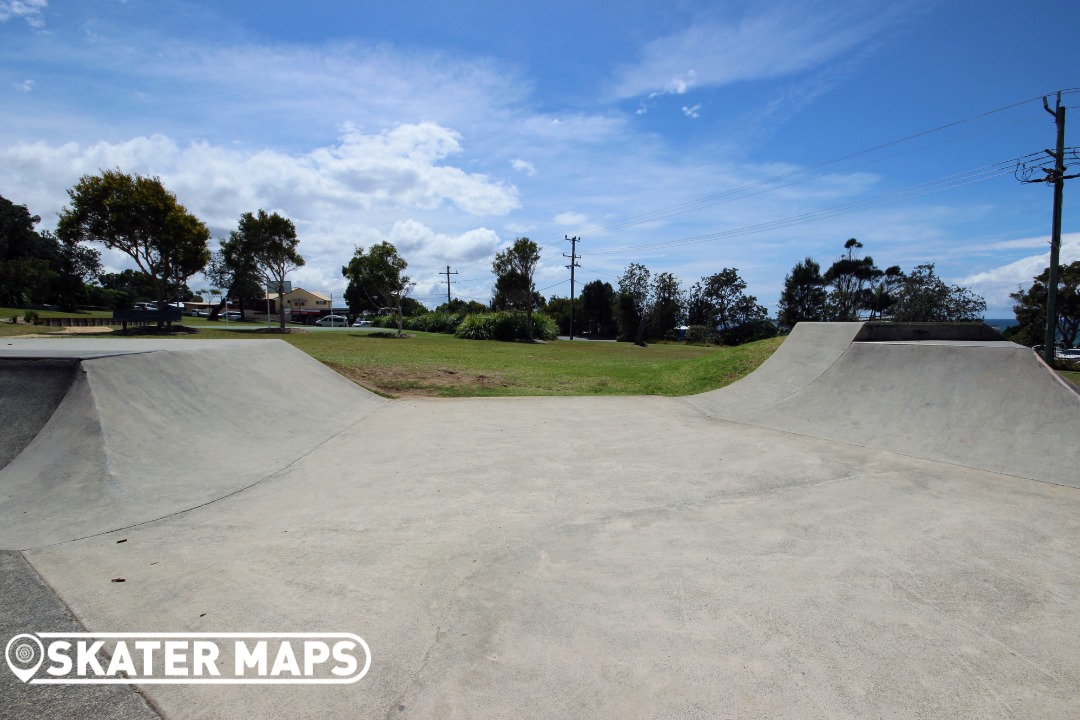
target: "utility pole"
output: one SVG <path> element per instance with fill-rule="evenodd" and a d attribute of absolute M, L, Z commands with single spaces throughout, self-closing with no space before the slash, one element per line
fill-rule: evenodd
<path fill-rule="evenodd" d="M 457 271 L 451 272 L 448 264 L 445 272 L 440 272 L 441 275 L 446 275 L 447 291 L 447 303 L 448 307 L 447 309 L 449 312 L 449 306 L 451 302 L 451 283 L 450 276 L 454 274 L 459 274 Z"/>
<path fill-rule="evenodd" d="M 1078 175 L 1065 175 L 1065 129 L 1066 109 L 1061 103 L 1061 92 L 1057 91 L 1055 110 L 1051 110 L 1047 98 L 1043 98 L 1044 109 L 1054 117 L 1057 131 L 1055 151 L 1044 150 L 1054 161 L 1054 170 L 1043 168 L 1045 177 L 1023 181 L 1029 183 L 1042 182 L 1054 185 L 1053 213 L 1047 303 L 1047 312 L 1043 356 L 1045 361 L 1050 367 L 1054 367 L 1057 338 L 1057 323 L 1056 300 L 1058 280 L 1064 181 L 1078 177 Z"/>
<path fill-rule="evenodd" d="M 567 266 L 571 272 L 570 318 L 569 337 L 571 341 L 574 339 L 574 318 L 575 268 L 580 266 L 576 261 L 582 257 L 576 254 L 576 244 L 580 238 L 576 236 L 571 238 L 566 236 L 563 237 L 571 243 L 571 254 L 568 255 L 563 252 L 563 256 L 570 258 L 570 264 Z"/>

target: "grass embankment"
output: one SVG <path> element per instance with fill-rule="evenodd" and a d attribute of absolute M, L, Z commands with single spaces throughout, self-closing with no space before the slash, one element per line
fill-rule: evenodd
<path fill-rule="evenodd" d="M 365 387 L 390 395 L 485 396 L 558 395 L 685 395 L 721 387 L 750 373 L 781 344 L 778 338 L 734 348 L 699 347 L 676 344 L 656 344 L 643 349 L 626 343 L 563 341 L 535 344 L 461 340 L 449 335 L 416 332 L 405 338 L 386 337 L 369 331 L 296 332 L 279 337 Z M 200 330 L 197 338 L 268 338 L 268 334 L 220 330 Z"/>
<path fill-rule="evenodd" d="M 713 348 L 661 343 L 644 349 L 629 344 L 580 341 L 534 344 L 460 340 L 446 335 L 416 333 L 414 338 L 401 339 L 351 333 L 315 333 L 287 336 L 288 342 L 365 386 L 392 394 L 416 394 L 453 396 L 572 395 L 687 395 L 727 385 L 752 371 L 780 345 L 779 338 L 734 348 Z"/>
<path fill-rule="evenodd" d="M 364 386 L 386 395 L 489 396 L 557 395 L 685 395 L 715 389 L 743 377 L 763 362 L 781 344 L 778 338 L 734 348 L 699 347 L 680 344 L 656 344 L 643 349 L 626 343 L 567 341 L 534 344 L 461 340 L 449 335 L 416 332 L 405 338 L 384 337 L 369 331 L 351 330 L 296 332 L 279 335 L 259 331 L 259 326 L 233 330 L 221 323 L 185 318 L 184 326 L 197 328 L 197 332 L 175 338 L 234 339 L 280 338 Z M 0 336 L 37 333 L 62 334 L 60 329 L 0 323 Z"/>

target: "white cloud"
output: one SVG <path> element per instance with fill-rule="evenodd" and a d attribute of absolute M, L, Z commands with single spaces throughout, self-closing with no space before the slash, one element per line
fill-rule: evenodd
<path fill-rule="evenodd" d="M 564 212 L 557 215 L 553 218 L 556 224 L 564 226 L 582 226 L 587 220 L 587 216 L 581 213 L 575 212 Z"/>
<path fill-rule="evenodd" d="M 357 245 L 387 239 L 395 243 L 411 263 L 467 262 L 492 256 L 499 241 L 496 231 L 472 225 L 474 217 L 503 216 L 518 206 L 517 190 L 480 174 L 467 172 L 446 162 L 449 157 L 462 154 L 458 134 L 432 123 L 404 124 L 382 133 L 370 134 L 346 127 L 338 143 L 297 155 L 271 150 L 252 152 L 200 142 L 182 146 L 166 136 L 139 137 L 117 143 L 51 145 L 41 142 L 0 148 L 0 194 L 30 207 L 43 218 L 42 228 L 50 228 L 66 199 L 65 191 L 83 175 L 110 168 L 159 177 L 187 208 L 206 223 L 217 238 L 233 229 L 240 214 L 260 208 L 281 212 L 295 221 L 307 265 L 296 273 L 296 280 L 313 289 L 341 289 L 344 283 L 339 270 Z M 417 219 L 401 220 L 402 215 L 417 217 L 430 214 L 453 232 L 434 232 Z"/>
<path fill-rule="evenodd" d="M 0 188 L 45 210 L 58 210 L 63 201 L 63 191 L 83 175 L 116 166 L 128 172 L 157 175 L 188 205 L 212 225 L 234 222 L 239 213 L 258 207 L 286 208 L 295 217 L 313 217 L 327 208 L 353 212 L 394 209 L 432 209 L 449 204 L 473 216 L 503 215 L 519 205 L 515 188 L 443 163 L 449 156 L 462 153 L 457 134 L 432 122 L 400 126 L 380 134 L 365 134 L 354 128 L 346 128 L 338 143 L 296 155 L 270 150 L 248 152 L 199 142 L 183 147 L 166 136 L 139 137 L 120 143 L 101 142 L 85 147 L 74 142 L 57 146 L 39 142 L 0 149 Z"/>
<path fill-rule="evenodd" d="M 28 93 L 32 91 L 35 83 L 33 80 L 28 79 L 21 82 L 12 83 L 17 91 L 24 93 Z"/>
<path fill-rule="evenodd" d="M 409 257 L 411 264 L 423 265 L 427 263 L 470 263 L 493 257 L 499 244 L 499 236 L 493 231 L 486 228 L 476 228 L 457 235 L 450 235 L 438 233 L 421 223 L 411 219 L 395 223 L 386 237 L 403 255 Z"/>
<path fill-rule="evenodd" d="M 682 111 L 685 116 L 692 119 L 696 119 L 700 117 L 699 111 L 701 107 L 701 104 L 696 104 L 692 106 L 688 106 L 684 105 L 682 108 Z"/>
<path fill-rule="evenodd" d="M 530 176 L 536 175 L 536 171 L 535 166 L 531 163 L 522 159 L 513 159 L 511 162 L 512 167 L 519 172 L 523 172 Z"/>
<path fill-rule="evenodd" d="M 0 22 L 6 22 L 14 18 L 23 18 L 31 27 L 40 28 L 44 26 L 43 13 L 48 4 L 47 0 L 0 0 Z"/>
<path fill-rule="evenodd" d="M 999 312 L 1011 308 L 1012 302 L 1008 295 L 1021 287 L 1026 288 L 1030 286 L 1033 279 L 1049 266 L 1049 237 L 1041 238 L 1031 238 L 996 244 L 997 246 L 1018 247 L 1023 248 L 1041 246 L 1045 248 L 1044 252 L 1027 256 L 1004 265 L 963 277 L 956 281 L 959 285 L 970 288 L 984 297 L 990 309 L 995 309 Z M 1080 233 L 1063 234 L 1059 257 L 1061 264 L 1066 264 L 1080 260 Z"/>
<path fill-rule="evenodd" d="M 683 29 L 652 41 L 643 50 L 641 60 L 635 65 L 623 68 L 616 79 L 614 91 L 616 97 L 625 98 L 669 93 L 682 94 L 695 87 L 727 85 L 741 81 L 785 76 L 814 68 L 860 45 L 890 26 L 905 9 L 903 2 L 884 6 L 879 3 L 819 3 L 810 8 L 790 1 L 755 4 L 753 13 L 737 19 L 703 18 Z"/>

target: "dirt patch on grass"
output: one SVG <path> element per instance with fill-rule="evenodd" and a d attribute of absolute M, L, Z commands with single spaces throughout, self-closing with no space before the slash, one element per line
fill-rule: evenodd
<path fill-rule="evenodd" d="M 69 335 L 95 335 L 100 336 L 113 334 L 114 329 L 107 326 L 71 326 L 67 327 L 60 327 L 50 328 L 46 333 L 45 331 L 29 334 L 22 334 L 18 337 L 27 338 L 45 338 Z M 31 326 L 22 326 L 28 328 Z"/>
<path fill-rule="evenodd" d="M 325 363 L 334 370 L 365 388 L 389 397 L 420 397 L 468 395 L 476 394 L 477 390 L 501 388 L 509 386 L 498 373 L 477 373 L 448 369 L 408 369 L 392 367 L 347 367 L 331 363 Z"/>

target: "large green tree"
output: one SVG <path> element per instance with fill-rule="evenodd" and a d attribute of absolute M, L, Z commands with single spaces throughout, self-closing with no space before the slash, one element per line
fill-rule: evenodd
<path fill-rule="evenodd" d="M 809 257 L 796 264 L 785 278 L 784 286 L 779 299 L 777 321 L 785 331 L 790 331 L 798 322 L 820 322 L 826 319 L 826 303 L 827 297 L 826 286 L 819 263 Z"/>
<path fill-rule="evenodd" d="M 859 319 L 861 312 L 870 306 L 870 287 L 882 274 L 870 256 L 862 257 L 860 251 L 864 245 L 852 237 L 844 245 L 845 251 L 838 260 L 833 263 L 824 275 L 825 283 L 831 287 L 827 301 L 828 319 L 835 321 L 855 321 Z"/>
<path fill-rule="evenodd" d="M 403 302 L 413 286 L 410 278 L 404 274 L 408 264 L 398 253 L 394 245 L 386 241 L 372 245 L 368 251 L 358 246 L 348 265 L 342 267 L 342 273 L 349 281 L 346 298 L 352 309 L 390 310 L 395 314 L 398 336 L 403 332 Z"/>
<path fill-rule="evenodd" d="M 38 232 L 35 228 L 41 218 L 31 214 L 26 205 L 17 205 L 0 195 L 0 304 L 18 307 L 33 304 L 56 304 L 67 310 L 74 310 L 78 302 L 84 301 L 86 294 L 85 282 L 100 271 L 99 252 L 76 241 L 63 242 L 47 231 Z"/>
<path fill-rule="evenodd" d="M 253 263 L 255 272 L 259 277 L 266 278 L 277 291 L 279 312 L 279 329 L 285 331 L 285 308 L 283 300 L 286 275 L 306 264 L 297 249 L 299 242 L 293 221 L 276 213 L 269 214 L 261 209 L 254 213 L 244 213 L 240 219 L 238 229 L 230 239 L 236 241 Z"/>
<path fill-rule="evenodd" d="M 585 331 L 594 337 L 613 337 L 617 331 L 613 311 L 613 302 L 616 294 L 610 283 L 595 280 L 583 286 L 581 294 L 581 306 L 582 320 L 585 327 Z"/>
<path fill-rule="evenodd" d="M 570 320 L 571 300 L 567 297 L 551 296 L 547 301 L 543 312 L 557 322 L 559 333 L 565 335 L 570 334 Z M 574 299 L 573 303 L 575 322 L 574 330 L 577 335 L 581 335 L 582 311 L 582 299 L 579 297 Z"/>
<path fill-rule="evenodd" d="M 719 340 L 724 344 L 735 345 L 758 339 L 775 335 L 775 327 L 768 317 L 767 309 L 759 304 L 756 297 L 745 293 L 747 285 L 739 275 L 737 268 L 724 268 L 721 272 L 703 278 L 690 289 L 689 320 L 691 325 L 704 325 L 715 330 Z"/>
<path fill-rule="evenodd" d="M 659 339 L 676 339 L 676 327 L 680 325 L 686 316 L 686 297 L 680 286 L 678 278 L 672 272 L 659 272 L 652 277 L 651 292 L 652 305 L 648 325 L 648 332 L 651 337 Z"/>
<path fill-rule="evenodd" d="M 86 241 L 100 244 L 128 255 L 150 280 L 158 306 L 163 308 L 177 297 L 189 277 L 205 267 L 210 258 L 208 246 L 209 232 L 204 224 L 184 208 L 173 193 L 167 190 L 158 178 L 127 174 L 117 170 L 107 170 L 96 176 L 86 175 L 68 193 L 71 205 L 62 210 L 56 234 L 64 241 L 71 243 Z"/>
<path fill-rule="evenodd" d="M 896 293 L 896 301 L 892 308 L 892 318 L 899 322 L 970 322 L 982 319 L 986 308 L 985 300 L 968 289 L 957 286 L 950 286 L 937 276 L 932 262 L 917 266 L 911 273 L 904 276 Z"/>
<path fill-rule="evenodd" d="M 213 253 L 205 275 L 213 286 L 224 289 L 217 304 L 211 311 L 211 319 L 216 319 L 230 298 L 239 300 L 241 319 L 245 318 L 246 309 L 261 298 L 264 293 L 269 291 L 269 278 L 262 276 L 259 271 L 254 240 L 233 230 L 227 239 L 221 241 L 219 249 Z"/>
<path fill-rule="evenodd" d="M 1009 334 L 1010 340 L 1030 346 L 1045 342 L 1045 334 L 1049 277 L 1049 268 L 1045 268 L 1042 273 L 1034 278 L 1032 284 L 1027 290 L 1019 289 L 1010 295 L 1014 302 L 1013 308 L 1018 324 Z M 1057 316 L 1057 332 L 1066 347 L 1075 347 L 1080 336 L 1080 261 L 1059 266 L 1059 279 L 1055 305 Z"/>
<path fill-rule="evenodd" d="M 618 283 L 618 294 L 615 299 L 614 310 L 619 331 L 619 340 L 632 340 L 638 346 L 646 346 L 646 332 L 649 315 L 652 304 L 652 294 L 651 271 L 646 267 L 638 263 L 631 263 L 620 277 Z"/>
<path fill-rule="evenodd" d="M 526 313 L 526 328 L 529 341 L 534 339 L 532 320 L 533 312 L 538 303 L 534 282 L 534 273 L 540 258 L 540 251 L 536 243 L 525 236 L 515 240 L 512 246 L 496 254 L 491 270 L 496 277 L 495 289 L 497 296 L 501 295 L 512 307 L 522 310 Z"/>

